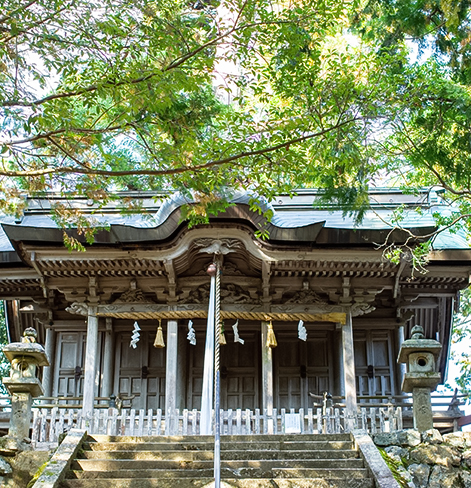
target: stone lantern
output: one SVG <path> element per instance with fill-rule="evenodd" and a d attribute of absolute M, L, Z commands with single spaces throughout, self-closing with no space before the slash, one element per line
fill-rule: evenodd
<path fill-rule="evenodd" d="M 440 373 L 436 372 L 436 363 L 442 348 L 441 344 L 435 340 L 425 338 L 422 326 L 417 325 L 412 328 L 411 334 L 411 338 L 403 342 L 399 353 L 398 362 L 407 364 L 407 372 L 404 376 L 402 387 L 404 392 L 413 394 L 413 411 L 414 427 L 422 432 L 433 428 L 433 416 L 431 402 L 431 391 L 435 390 L 441 379 Z"/>
<path fill-rule="evenodd" d="M 37 333 L 35 329 L 27 327 L 20 343 L 11 343 L 3 346 L 3 352 L 11 364 L 10 376 L 2 379 L 3 384 L 5 385 L 11 395 L 11 413 L 10 428 L 7 436 L 22 440 L 29 437 L 29 433 L 31 418 L 31 414 L 32 398 L 43 395 L 43 389 L 41 383 L 37 377 L 37 368 L 41 366 L 49 366 L 49 362 L 43 346 L 36 343 Z"/>

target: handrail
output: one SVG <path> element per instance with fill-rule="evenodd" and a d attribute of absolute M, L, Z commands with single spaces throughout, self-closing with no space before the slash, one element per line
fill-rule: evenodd
<path fill-rule="evenodd" d="M 33 488 L 46 488 L 57 487 L 69 469 L 72 462 L 79 450 L 87 435 L 86 430 L 71 429 L 52 457 L 47 463 L 38 478 L 33 484 Z"/>

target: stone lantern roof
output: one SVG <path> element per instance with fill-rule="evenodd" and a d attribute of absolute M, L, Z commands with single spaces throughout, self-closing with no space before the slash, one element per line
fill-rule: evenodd
<path fill-rule="evenodd" d="M 421 352 L 427 352 L 432 354 L 437 361 L 443 346 L 436 340 L 424 338 L 423 329 L 419 324 L 412 329 L 412 335 L 410 339 L 406 340 L 402 343 L 398 358 L 398 363 L 408 363 L 410 354 Z"/>

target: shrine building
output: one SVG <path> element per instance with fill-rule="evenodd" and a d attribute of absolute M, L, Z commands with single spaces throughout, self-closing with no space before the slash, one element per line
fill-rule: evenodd
<path fill-rule="evenodd" d="M 5 300 L 10 342 L 18 341 L 26 327 L 35 327 L 51 363 L 41 374 L 46 397 L 62 399 L 90 411 L 116 397 L 129 409 L 200 410 L 210 283 L 207 267 L 218 258 L 222 271 L 220 295 L 223 333 L 221 348 L 221 409 L 306 410 L 327 392 L 350 412 L 373 398 L 392 400 L 400 395 L 404 366 L 396 363 L 400 346 L 414 325 L 422 325 L 426 337 L 438 340 L 443 346 L 437 365 L 444 381 L 449 357 L 453 313 L 457 310 L 459 292 L 470 285 L 471 249 L 462 234 L 441 233 L 431 238 L 435 229 L 433 214 L 447 210 L 434 190 L 407 195 L 396 189 L 378 189 L 370 193 L 371 207 L 360 224 L 337 208 L 318 204 L 316 190 L 300 190 L 293 198 L 283 195 L 261 206 L 274 214 L 269 222 L 251 207 L 251 196 L 239 193 L 232 197 L 233 205 L 206 224 L 190 228 L 182 218 L 182 205 L 191 204 L 180 194 L 123 192 L 122 199 L 135 198 L 141 207 L 140 214 L 121 215 L 119 202 L 112 202 L 100 209 L 85 198 L 66 199 L 55 194 L 42 199 L 30 199 L 22 219 L 4 218 L 0 238 L 0 299 Z M 64 235 L 49 215 L 52 205 L 69 205 L 109 226 L 97 232 L 91 246 L 76 228 L 66 232 L 83 243 L 86 252 L 70 251 L 64 245 Z M 411 250 L 432 238 L 431 249 L 424 269 L 415 269 L 407 253 L 395 263 L 384 256 L 391 242 Z M 396 226 L 392 222 L 399 208 L 403 218 Z M 257 234 L 259 230 L 267 230 L 265 239 Z"/>

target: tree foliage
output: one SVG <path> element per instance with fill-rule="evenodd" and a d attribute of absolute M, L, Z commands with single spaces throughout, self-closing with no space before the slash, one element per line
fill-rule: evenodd
<path fill-rule="evenodd" d="M 468 94 L 435 59 L 423 66 L 408 61 L 404 37 L 396 35 L 394 44 L 385 37 L 396 2 L 373 1 L 363 6 L 355 0 L 345 2 L 293 0 L 274 3 L 266 0 L 177 1 L 109 0 L 97 3 L 84 0 L 28 1 L 4 0 L 0 29 L 1 198 L 0 207 L 11 212 L 22 212 L 22 195 L 53 191 L 78 192 L 98 201 L 106 200 L 114 189 L 173 189 L 205 196 L 206 208 L 223 197 L 228 188 L 244 188 L 268 196 L 302 186 L 328 188 L 327 198 L 337 197 L 345 207 L 360 211 L 366 204 L 365 193 L 370 181 L 380 170 L 397 171 L 407 163 L 423 168 L 434 184 L 441 174 L 432 158 L 445 162 L 450 153 L 450 132 L 456 141 L 465 136 L 468 115 L 465 108 Z M 440 131 L 444 147 L 428 147 Z M 400 2 L 413 8 L 415 2 Z M 71 217 L 62 214 L 64 224 Z M 408 23 L 399 25 L 406 32 Z"/>
<path fill-rule="evenodd" d="M 460 302 L 460 309 L 459 314 L 455 317 L 452 340 L 454 345 L 452 358 L 458 365 L 460 369 L 459 375 L 456 379 L 456 383 L 462 392 L 469 395 L 471 392 L 471 355 L 468 347 L 465 347 L 470 338 L 471 324 L 471 289 L 469 288 L 461 293 Z"/>
<path fill-rule="evenodd" d="M 352 136 L 369 114 L 361 112 L 363 103 L 351 110 L 351 94 L 365 92 L 364 100 L 368 102 L 367 74 L 359 85 L 352 57 L 326 52 L 325 38 L 338 32 L 345 23 L 345 4 L 330 0 L 312 3 L 299 1 L 275 7 L 269 1 L 234 1 L 192 4 L 185 1 L 162 2 L 114 0 L 96 3 L 83 0 L 33 1 L 26 3 L 7 0 L 0 24 L 1 82 L 0 103 L 3 122 L 1 153 L 5 209 L 21 211 L 21 202 L 16 199 L 24 192 L 75 191 L 97 200 L 106 199 L 109 191 L 120 189 L 174 189 L 218 196 L 223 188 L 251 187 L 255 192 L 265 193 L 299 184 L 298 170 L 318 141 Z M 223 103 L 213 87 L 218 83 L 231 94 L 231 104 Z M 219 76 L 226 65 L 230 73 Z"/>
<path fill-rule="evenodd" d="M 380 166 L 386 171 L 397 176 L 396 184 L 406 188 L 435 186 L 444 190 L 442 197 L 452 205 L 448 217 L 437 216 L 437 224 L 443 228 L 453 228 L 457 224 L 470 228 L 471 175 L 471 98 L 471 50 L 470 23 L 471 3 L 467 0 L 409 0 L 398 2 L 391 0 L 367 0 L 358 11 L 352 15 L 351 29 L 373 46 L 378 56 L 398 59 L 401 54 L 407 56 L 402 62 L 398 61 L 397 68 L 400 72 L 396 98 L 390 105 L 399 104 L 402 108 L 390 118 L 391 132 L 386 139 Z M 406 54 L 412 47 L 416 48 L 415 54 Z"/>
<path fill-rule="evenodd" d="M 190 193 L 201 206 L 188 216 L 204 220 L 206 213 L 223 210 L 230 190 L 245 189 L 267 197 L 299 187 L 324 188 L 324 197 L 361 217 L 368 206 L 367 188 L 388 174 L 388 183 L 405 187 L 438 186 L 445 190 L 443 197 L 454 204 L 452 213 L 438 222 L 443 227 L 469 223 L 471 186 L 470 95 L 469 1 L 442 0 L 321 0 L 314 2 L 303 0 L 200 0 L 196 1 L 105 0 L 99 3 L 86 0 L 3 0 L 0 35 L 0 210 L 20 214 L 25 204 L 24 195 L 37 195 L 49 191 L 84 195 L 97 202 L 105 202 L 117 190 L 174 190 Z M 54 208 L 58 224 L 88 226 L 73 209 L 61 205 Z M 411 56 L 412 45 L 416 45 L 423 56 Z"/>
<path fill-rule="evenodd" d="M 396 185 L 410 191 L 419 186 L 442 188 L 442 198 L 451 204 L 449 216 L 436 216 L 440 229 L 471 228 L 471 47 L 469 0 L 224 0 L 0 0 L 0 212 L 22 214 L 26 196 L 43 195 L 48 191 L 85 196 L 101 205 L 117 190 L 175 190 L 191 195 L 199 203 L 185 214 L 194 222 L 204 221 L 208 213 L 224 210 L 231 190 L 245 189 L 268 198 L 301 187 L 324 188 L 324 198 L 361 218 L 369 203 L 367 189 L 374 184 Z M 89 221 L 74 208 L 62 205 L 52 208 L 58 225 L 76 227 L 92 242 L 95 223 Z M 130 201 L 128 211 L 136 210 Z"/>

